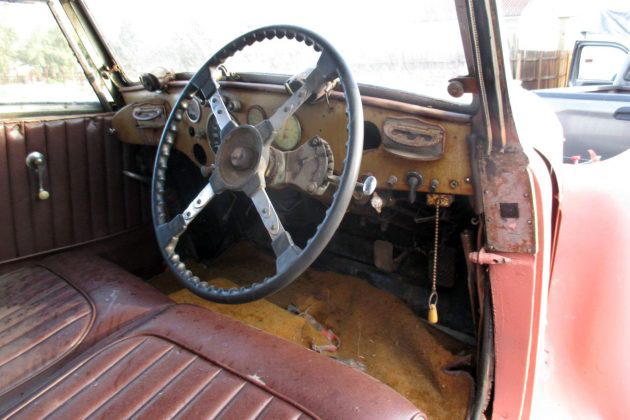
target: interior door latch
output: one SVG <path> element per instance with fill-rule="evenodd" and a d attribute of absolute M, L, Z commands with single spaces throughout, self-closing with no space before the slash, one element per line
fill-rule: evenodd
<path fill-rule="evenodd" d="M 37 151 L 33 151 L 27 155 L 26 160 L 26 164 L 28 168 L 36 174 L 38 182 L 38 191 L 37 196 L 39 200 L 47 200 L 51 194 L 44 188 L 44 182 L 46 167 L 46 158 L 42 153 Z"/>

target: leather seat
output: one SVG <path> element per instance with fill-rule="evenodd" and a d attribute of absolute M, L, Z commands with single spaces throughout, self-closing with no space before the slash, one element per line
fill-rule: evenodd
<path fill-rule="evenodd" d="M 143 418 L 232 418 L 304 419 L 309 418 L 342 419 L 416 419 L 425 418 L 411 403 L 390 388 L 361 372 L 321 355 L 202 308 L 188 305 L 176 305 L 111 336 L 94 346 L 48 379 L 45 385 L 10 400 L 0 398 L 0 414 L 21 418 L 88 418 L 126 417 Z"/>
<path fill-rule="evenodd" d="M 174 303 L 141 280 L 103 259 L 72 254 L 64 254 L 47 259 L 38 264 L 23 268 L 0 276 L 0 395 L 5 394 L 45 371 L 52 369 L 132 321 L 152 312 L 164 309 Z"/>

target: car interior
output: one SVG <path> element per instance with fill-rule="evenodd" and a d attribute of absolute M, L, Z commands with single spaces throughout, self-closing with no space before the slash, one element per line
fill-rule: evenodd
<path fill-rule="evenodd" d="M 477 182 L 475 130 L 478 103 L 462 104 L 356 83 L 343 55 L 317 33 L 296 26 L 278 25 L 247 31 L 214 53 L 196 72 L 142 73 L 139 83 L 126 83 L 84 2 L 70 1 L 61 6 L 82 42 L 89 42 L 110 61 L 105 77 L 111 107 L 87 112 L 20 112 L 0 118 L 0 329 L 0 416 L 9 418 L 167 418 L 437 418 L 466 418 L 488 405 L 490 314 L 483 268 L 468 257 L 484 243 L 483 219 L 475 194 Z M 312 68 L 293 76 L 230 71 L 224 62 L 252 44 L 290 40 L 318 54 Z M 470 62 L 470 73 L 448 85 L 453 97 L 468 93 L 466 80 L 475 74 Z M 460 25 L 467 26 L 466 13 L 460 10 Z"/>

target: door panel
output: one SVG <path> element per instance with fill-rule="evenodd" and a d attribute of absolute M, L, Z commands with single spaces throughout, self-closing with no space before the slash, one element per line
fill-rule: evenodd
<path fill-rule="evenodd" d="M 148 188 L 122 175 L 123 168 L 130 168 L 134 162 L 128 145 L 124 145 L 110 133 L 111 115 L 41 121 L 26 121 L 0 122 L 0 262 L 94 240 L 135 228 L 149 222 Z M 50 199 L 42 201 L 37 198 L 37 177 L 25 164 L 25 158 L 31 151 L 40 151 L 46 158 L 45 188 L 50 192 Z"/>

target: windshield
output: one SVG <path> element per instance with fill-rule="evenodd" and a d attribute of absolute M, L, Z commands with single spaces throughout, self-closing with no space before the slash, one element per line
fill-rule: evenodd
<path fill-rule="evenodd" d="M 140 74 L 162 68 L 175 72 L 196 71 L 212 54 L 239 35 L 258 27 L 281 23 L 303 26 L 320 34 L 330 41 L 347 61 L 358 82 L 451 100 L 446 88 L 450 78 L 468 73 L 461 40 L 454 2 L 442 0 L 392 0 L 375 4 L 329 0 L 320 0 L 298 6 L 291 0 L 267 1 L 211 2 L 194 0 L 174 2 L 113 0 L 107 1 L 85 0 L 89 9 L 129 80 L 137 80 Z M 260 72 L 292 75 L 314 66 L 317 56 L 315 52 L 294 41 L 272 40 L 249 47 L 225 63 L 230 72 Z M 471 101 L 468 94 L 458 100 Z"/>

